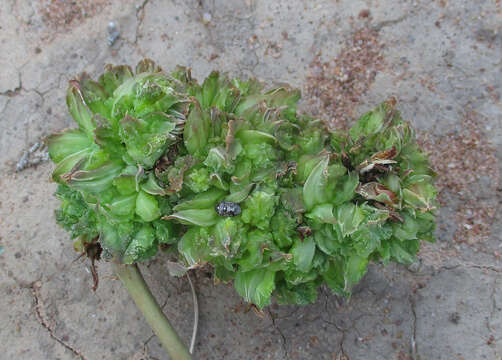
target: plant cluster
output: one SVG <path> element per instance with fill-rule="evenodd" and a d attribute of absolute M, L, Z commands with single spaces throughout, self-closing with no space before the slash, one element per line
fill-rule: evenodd
<path fill-rule="evenodd" d="M 50 157 L 57 165 L 52 177 L 59 185 L 56 195 L 62 201 L 56 219 L 76 240 L 76 249 L 83 250 L 90 244 L 100 243 L 103 257 L 119 263 L 130 264 L 150 259 L 161 249 L 176 249 L 179 263 L 188 268 L 211 263 L 216 279 L 232 281 L 238 293 L 260 308 L 270 304 L 272 294 L 279 303 L 306 304 L 315 301 L 318 287 L 325 282 L 335 293 L 346 295 L 365 273 L 370 261 L 410 263 L 418 251 L 420 240 L 433 241 L 436 190 L 426 156 L 417 146 L 413 130 L 403 121 L 392 99 L 360 117 L 348 132 L 328 131 L 321 122 L 296 112 L 301 93 L 286 86 L 264 91 L 264 85 L 252 78 L 246 81 L 212 72 L 201 85 L 191 78 L 189 69 L 179 67 L 171 73 L 164 72 L 150 60 L 142 60 L 133 72 L 129 66 L 108 66 L 96 82 L 84 73 L 70 83 L 67 96 L 68 109 L 79 127 L 51 135 L 48 140 Z"/>

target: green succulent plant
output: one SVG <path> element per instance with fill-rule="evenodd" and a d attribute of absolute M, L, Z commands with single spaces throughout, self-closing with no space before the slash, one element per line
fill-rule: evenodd
<path fill-rule="evenodd" d="M 85 74 L 71 81 L 67 97 L 68 108 L 78 127 L 51 136 L 48 140 L 50 157 L 57 164 L 52 178 L 60 184 L 56 195 L 63 201 L 56 220 L 77 239 L 77 249 L 98 241 L 103 250 L 103 256 L 118 263 L 131 264 L 146 260 L 155 255 L 161 245 L 177 249 L 179 263 L 188 268 L 210 263 L 218 280 L 232 281 L 239 295 L 260 308 L 269 305 L 273 295 L 279 303 L 306 304 L 315 302 L 318 287 L 325 282 L 336 294 L 349 295 L 352 287 L 363 277 L 370 261 L 410 263 L 418 251 L 421 240 L 434 241 L 436 191 L 426 155 L 417 146 L 413 130 L 401 117 L 391 99 L 358 119 L 348 132 L 330 131 L 319 121 L 296 112 L 301 93 L 286 86 L 265 90 L 263 84 L 253 79 L 245 81 L 212 72 L 201 85 L 191 78 L 189 69 L 179 67 L 172 73 L 164 72 L 150 60 L 142 60 L 134 72 L 127 66 L 108 66 L 96 82 Z"/>

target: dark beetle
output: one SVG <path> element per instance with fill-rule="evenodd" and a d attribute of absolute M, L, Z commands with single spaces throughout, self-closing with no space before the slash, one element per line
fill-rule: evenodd
<path fill-rule="evenodd" d="M 232 202 L 227 201 L 223 201 L 219 203 L 218 203 L 215 208 L 216 212 L 221 216 L 235 216 L 240 214 L 241 212 L 241 208 L 239 204 Z"/>

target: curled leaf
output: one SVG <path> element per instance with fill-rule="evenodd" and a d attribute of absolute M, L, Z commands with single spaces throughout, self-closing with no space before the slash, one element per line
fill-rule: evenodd
<path fill-rule="evenodd" d="M 191 106 L 192 108 L 186 122 L 183 135 L 184 143 L 190 155 L 201 157 L 206 153 L 207 153 L 206 146 L 208 140 L 210 121 L 209 116 L 201 107 L 198 101 L 193 101 Z"/>
<path fill-rule="evenodd" d="M 61 176 L 62 179 L 72 188 L 96 194 L 104 191 L 110 187 L 115 177 L 119 175 L 124 166 L 118 162 L 110 162 L 100 167 L 92 170 L 75 170 Z"/>
<path fill-rule="evenodd" d="M 69 84 L 66 100 L 69 112 L 82 131 L 87 134 L 88 138 L 93 138 L 93 132 L 96 126 L 95 125 L 94 117 L 91 111 L 84 100 L 81 90 L 79 82 L 76 80 L 72 80 Z"/>
<path fill-rule="evenodd" d="M 174 207 L 173 210 L 179 212 L 177 211 L 192 209 L 203 209 L 214 208 L 219 201 L 223 198 L 225 193 L 222 190 L 213 188 L 213 189 L 207 191 L 196 195 L 191 199 L 181 202 Z"/>
<path fill-rule="evenodd" d="M 168 216 L 161 217 L 162 219 L 169 220 L 176 220 L 183 224 L 187 224 L 199 226 L 205 226 L 205 227 L 214 225 L 218 219 L 218 215 L 214 209 L 188 209 L 178 211 Z"/>
<path fill-rule="evenodd" d="M 319 204 L 325 201 L 325 187 L 327 183 L 328 175 L 327 169 L 328 169 L 329 158 L 326 155 L 317 165 L 312 171 L 306 181 L 303 187 L 303 200 L 306 206 L 307 210 L 311 210 L 316 204 Z"/>
<path fill-rule="evenodd" d="M 149 194 L 154 195 L 164 196 L 168 195 L 168 191 L 160 185 L 155 176 L 151 171 L 148 176 L 148 179 L 146 183 L 141 185 L 141 189 L 145 192 Z"/>
<path fill-rule="evenodd" d="M 150 59 L 143 59 L 138 62 L 138 63 L 135 69 L 135 73 L 137 74 L 144 73 L 153 73 L 160 72 L 163 70 L 159 67 L 161 66 L 156 65 L 154 61 Z"/>
<path fill-rule="evenodd" d="M 359 184 L 356 190 L 357 193 L 365 198 L 365 199 L 377 201 L 387 205 L 393 206 L 397 205 L 398 201 L 396 194 L 395 194 L 382 184 L 375 182 L 371 182 L 363 185 Z"/>

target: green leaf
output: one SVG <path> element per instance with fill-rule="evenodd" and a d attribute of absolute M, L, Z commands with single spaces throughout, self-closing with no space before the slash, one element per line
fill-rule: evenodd
<path fill-rule="evenodd" d="M 341 178 L 337 183 L 336 190 L 334 194 L 333 204 L 336 205 L 342 204 L 352 200 L 356 192 L 359 182 L 359 177 L 357 173 L 353 171 Z"/>
<path fill-rule="evenodd" d="M 229 170 L 229 163 L 227 157 L 228 156 L 225 150 L 221 147 L 214 147 L 209 150 L 208 157 L 204 160 L 204 164 L 213 170 L 213 171 L 218 172 L 222 170 Z"/>
<path fill-rule="evenodd" d="M 212 209 L 190 209 L 178 211 L 168 216 L 163 217 L 163 219 L 168 220 L 176 220 L 182 224 L 186 224 L 206 227 L 214 225 L 218 221 L 218 216 L 215 210 L 211 208 Z"/>
<path fill-rule="evenodd" d="M 102 149 L 103 149 L 112 156 L 116 158 L 120 158 L 124 155 L 124 151 L 125 147 L 116 130 L 109 125 L 108 124 L 104 124 L 104 120 L 97 118 L 97 126 L 94 132 L 94 142 Z"/>
<path fill-rule="evenodd" d="M 105 160 L 99 149 L 89 138 L 85 133 L 80 130 L 72 129 L 51 135 L 47 139 L 49 154 L 51 158 L 57 165 L 52 175 L 53 180 L 60 182 L 62 181 L 61 176 L 75 169 L 80 169 L 84 167 L 94 159 Z"/>
<path fill-rule="evenodd" d="M 149 194 L 144 191 L 140 191 L 136 199 L 136 213 L 143 221 L 148 222 L 158 219 L 161 215 L 159 208 L 158 202 L 155 196 Z"/>
<path fill-rule="evenodd" d="M 60 184 L 55 194 L 61 202 L 60 208 L 56 212 L 56 222 L 71 234 L 71 238 L 86 237 L 89 239 L 94 239 L 99 233 L 96 215 L 94 211 L 84 200 L 80 192 L 70 189 L 68 186 Z"/>
<path fill-rule="evenodd" d="M 401 215 L 404 221 L 403 223 L 394 223 L 392 227 L 393 227 L 393 233 L 396 238 L 401 241 L 417 239 L 417 234 L 420 230 L 419 223 L 411 215 L 406 212 L 402 212 Z"/>
<path fill-rule="evenodd" d="M 184 258 L 190 267 L 194 266 L 203 262 L 209 251 L 207 244 L 207 240 L 208 236 L 201 236 L 201 228 L 192 227 L 186 232 L 178 243 L 178 251 Z"/>
<path fill-rule="evenodd" d="M 254 304 L 261 309 L 270 304 L 271 294 L 275 287 L 275 272 L 265 269 L 258 269 L 253 271 L 243 272 L 238 272 L 235 279 L 234 285 L 237 291 L 245 300 Z"/>
<path fill-rule="evenodd" d="M 239 203 L 243 201 L 247 198 L 249 194 L 254 188 L 256 184 L 254 183 L 250 183 L 250 184 L 243 186 L 241 190 L 237 191 L 232 191 L 230 192 L 232 193 L 225 197 L 225 201 Z M 232 187 L 229 188 L 232 189 Z"/>
<path fill-rule="evenodd" d="M 322 276 L 328 287 L 336 294 L 345 296 L 349 294 L 345 289 L 345 283 L 343 263 L 340 259 L 335 258 L 330 261 L 328 269 L 322 274 Z"/>
<path fill-rule="evenodd" d="M 209 177 L 211 182 L 211 185 L 216 187 L 219 189 L 226 191 L 229 189 L 229 186 L 227 182 L 223 180 L 221 176 L 220 175 L 216 173 L 212 173 Z"/>
<path fill-rule="evenodd" d="M 137 118 L 127 115 L 119 122 L 119 134 L 121 139 L 125 143 L 128 155 L 135 161 L 143 166 L 147 169 L 150 169 L 171 144 L 175 142 L 177 138 L 174 134 L 176 127 L 176 123 L 174 119 L 162 113 L 153 112 L 140 118 Z"/>
<path fill-rule="evenodd" d="M 331 204 L 322 204 L 314 207 L 311 212 L 304 215 L 308 218 L 312 219 L 320 223 L 335 224 L 337 223 L 337 221 L 333 214 L 333 205 Z"/>
<path fill-rule="evenodd" d="M 131 195 L 125 195 L 114 197 L 113 199 L 107 206 L 113 214 L 121 216 L 133 216 L 135 212 L 136 200 L 136 194 Z"/>
<path fill-rule="evenodd" d="M 108 118 L 110 117 L 110 108 L 107 106 L 106 101 L 109 95 L 105 90 L 99 83 L 92 80 L 88 74 L 84 73 L 79 76 L 79 83 L 82 95 L 85 102 L 93 113 L 102 115 L 103 117 Z"/>
<path fill-rule="evenodd" d="M 219 79 L 219 73 L 216 71 L 212 71 L 209 75 L 204 81 L 201 88 L 201 95 L 198 99 L 202 107 L 210 107 L 212 104 L 214 98 L 218 91 Z"/>
<path fill-rule="evenodd" d="M 173 209 L 174 211 L 178 211 L 192 209 L 201 209 L 214 208 L 219 201 L 223 198 L 225 192 L 219 189 L 213 188 L 205 192 L 195 195 L 193 198 L 179 203 Z"/>
<path fill-rule="evenodd" d="M 249 143 L 244 146 L 244 155 L 247 159 L 251 160 L 252 164 L 257 168 L 266 168 L 270 166 L 272 162 L 276 157 L 276 153 L 274 148 L 269 144 L 263 142 L 261 143 Z"/>
<path fill-rule="evenodd" d="M 340 229 L 342 236 L 344 237 L 351 234 L 356 231 L 364 219 L 364 213 L 360 207 L 354 204 L 350 203 L 346 203 L 337 208 L 337 218 L 338 222 L 336 226 Z"/>
<path fill-rule="evenodd" d="M 156 65 L 154 61 L 150 59 L 143 59 L 138 62 L 138 63 L 135 69 L 135 73 L 137 74 L 144 73 L 155 73 L 160 72 L 163 70 L 157 65 Z"/>
<path fill-rule="evenodd" d="M 297 174 L 296 178 L 298 183 L 304 183 L 312 172 L 315 167 L 323 160 L 326 158 L 321 156 L 307 155 L 303 155 L 298 159 L 297 170 Z"/>
<path fill-rule="evenodd" d="M 236 109 L 235 110 L 235 114 L 238 116 L 244 116 L 246 113 L 253 112 L 257 107 L 263 100 L 265 96 L 259 93 L 255 93 L 245 97 L 241 96 L 241 99 Z"/>
<path fill-rule="evenodd" d="M 314 303 L 316 301 L 318 293 L 316 284 L 312 282 L 302 283 L 296 286 L 290 288 L 284 283 L 282 282 L 277 285 L 276 294 L 275 293 L 278 304 L 285 304 L 306 305 Z"/>
<path fill-rule="evenodd" d="M 211 184 L 211 180 L 208 169 L 205 166 L 200 168 L 195 168 L 191 169 L 187 176 L 186 184 L 193 192 L 198 193 L 203 192 L 209 189 Z"/>
<path fill-rule="evenodd" d="M 66 181 L 62 178 L 62 175 L 69 173 L 75 168 L 79 168 L 88 161 L 89 157 L 91 156 L 92 150 L 86 149 L 79 152 L 74 153 L 66 157 L 61 161 L 57 165 L 52 174 L 52 179 L 57 182 L 62 182 Z"/>
<path fill-rule="evenodd" d="M 122 256 L 131 240 L 135 231 L 134 226 L 131 222 L 119 223 L 113 223 L 102 219 L 99 223 L 100 243 L 103 248 L 104 252 L 110 254 L 110 256 L 117 257 L 118 260 L 122 260 Z"/>
<path fill-rule="evenodd" d="M 116 162 L 110 162 L 100 167 L 92 170 L 75 170 L 61 176 L 64 181 L 72 188 L 91 193 L 96 194 L 103 192 L 113 185 L 112 184 L 115 177 L 119 175 L 123 168 L 123 164 Z"/>
<path fill-rule="evenodd" d="M 158 251 L 155 240 L 155 233 L 153 228 L 148 224 L 144 224 L 139 230 L 128 245 L 123 258 L 123 263 L 127 264 L 131 264 L 136 262 L 145 260 L 155 255 Z"/>
<path fill-rule="evenodd" d="M 299 241 L 295 241 L 295 242 L 291 250 L 291 254 L 293 255 L 293 261 L 296 267 L 299 271 L 306 272 L 310 270 L 315 251 L 315 245 L 313 237 L 308 237 Z"/>
<path fill-rule="evenodd" d="M 294 89 L 286 85 L 268 91 L 265 93 L 267 104 L 271 107 L 278 108 L 282 108 L 282 113 L 286 118 L 291 119 L 296 115 L 296 106 L 298 102 L 301 97 L 301 93 L 298 89 Z"/>
<path fill-rule="evenodd" d="M 152 222 L 153 227 L 154 226 L 156 238 L 160 244 L 172 244 L 176 243 L 179 239 L 177 236 L 177 232 L 175 231 L 175 227 L 173 223 L 159 219 Z"/>
<path fill-rule="evenodd" d="M 306 209 L 305 205 L 303 201 L 303 188 L 299 187 L 284 189 L 282 192 L 280 197 L 281 203 L 285 209 L 293 213 L 298 214 L 304 213 Z"/>
<path fill-rule="evenodd" d="M 164 188 L 160 186 L 155 176 L 151 171 L 148 176 L 148 179 L 146 183 L 141 185 L 141 189 L 145 192 L 152 195 L 164 196 L 168 195 L 168 191 Z"/>
<path fill-rule="evenodd" d="M 400 263 L 407 264 L 411 264 L 414 260 L 414 254 L 409 253 L 406 248 L 403 242 L 400 241 L 395 239 L 391 239 L 393 240 L 390 243 L 390 253 L 393 259 L 394 260 Z"/>
<path fill-rule="evenodd" d="M 182 156 L 177 158 L 175 162 L 174 166 L 170 166 L 167 171 L 163 171 L 161 172 L 156 170 L 156 176 L 160 179 L 165 182 L 169 182 L 169 186 L 168 190 L 174 192 L 179 192 L 183 189 L 184 176 L 185 172 L 191 168 L 194 164 L 195 160 L 192 156 L 188 155 L 189 156 Z"/>
<path fill-rule="evenodd" d="M 311 126 L 312 127 L 308 128 L 300 135 L 295 139 L 297 144 L 298 144 L 303 153 L 307 154 L 316 155 L 320 153 L 323 149 L 324 144 L 327 136 L 324 129 L 315 128 Z"/>
<path fill-rule="evenodd" d="M 317 165 L 312 171 L 306 181 L 303 187 L 303 200 L 306 206 L 307 210 L 311 210 L 316 204 L 320 204 L 326 201 L 325 194 L 325 188 L 327 181 L 328 176 L 327 170 L 329 161 L 329 157 L 325 156 Z"/>
<path fill-rule="evenodd" d="M 268 228 L 271 219 L 274 214 L 277 201 L 277 197 L 264 191 L 256 191 L 243 203 L 242 218 L 243 222 L 253 225 L 260 229 L 264 230 Z"/>
<path fill-rule="evenodd" d="M 207 153 L 206 145 L 208 141 L 210 123 L 208 114 L 202 110 L 200 104 L 196 101 L 194 101 L 191 106 L 191 110 L 188 116 L 184 129 L 183 137 L 185 146 L 189 154 L 200 157 Z"/>
<path fill-rule="evenodd" d="M 51 160 L 57 164 L 69 156 L 77 153 L 86 152 L 90 153 L 93 148 L 93 144 L 91 140 L 83 131 L 76 129 L 68 129 L 61 132 L 51 135 L 47 138 L 48 150 Z"/>
<path fill-rule="evenodd" d="M 91 139 L 95 136 L 93 132 L 96 126 L 95 124 L 94 117 L 92 113 L 85 102 L 81 92 L 80 86 L 79 82 L 75 80 L 71 80 L 68 88 L 66 100 L 68 109 L 71 115 L 82 131 Z"/>
<path fill-rule="evenodd" d="M 248 233 L 247 242 L 243 250 L 241 258 L 237 260 L 241 271 L 247 271 L 252 270 L 258 267 L 262 264 L 265 250 L 271 243 L 272 234 L 259 230 L 255 230 Z"/>
<path fill-rule="evenodd" d="M 105 67 L 105 72 L 100 76 L 98 81 L 103 87 L 108 94 L 113 94 L 117 87 L 118 87 L 133 76 L 132 69 L 128 66 L 124 65 L 114 66 L 108 63 Z"/>
<path fill-rule="evenodd" d="M 429 183 L 415 183 L 407 188 L 403 189 L 403 196 L 404 202 L 410 206 L 424 211 L 433 210 L 436 208 L 435 199 L 437 191 L 433 185 Z"/>
<path fill-rule="evenodd" d="M 298 225 L 296 221 L 290 214 L 290 213 L 284 210 L 278 210 L 272 218 L 270 226 L 273 230 L 272 234 L 275 244 L 281 248 L 289 248 L 293 243 L 296 237 L 296 229 Z"/>
<path fill-rule="evenodd" d="M 134 193 L 136 193 L 136 183 L 135 178 L 134 176 L 121 174 L 121 175 L 113 179 L 113 184 L 117 190 L 121 195 L 130 195 Z"/>
<path fill-rule="evenodd" d="M 340 247 L 337 237 L 335 232 L 330 225 L 326 225 L 322 228 L 314 231 L 314 239 L 318 248 L 326 254 L 329 255 L 334 255 Z"/>
<path fill-rule="evenodd" d="M 272 144 L 276 142 L 276 141 L 275 137 L 271 134 L 262 131 L 254 130 L 243 130 L 239 132 L 238 132 L 237 136 L 244 144 L 253 143 L 267 143 Z"/>
<path fill-rule="evenodd" d="M 344 289 L 346 291 L 350 291 L 351 285 L 358 283 L 365 274 L 367 270 L 368 259 L 355 254 L 349 257 L 346 261 L 344 267 L 344 278 L 345 282 Z"/>
<path fill-rule="evenodd" d="M 241 222 L 231 218 L 223 218 L 215 225 L 213 233 L 214 235 L 216 245 L 222 250 L 222 254 L 226 257 L 235 254 L 239 249 L 242 243 L 246 241 L 245 234 L 241 226 L 242 224 Z"/>
<path fill-rule="evenodd" d="M 351 238 L 354 242 L 353 246 L 357 253 L 359 255 L 363 257 L 369 257 L 374 251 L 380 247 L 383 240 L 387 240 L 392 234 L 392 230 L 390 226 L 372 225 L 367 225 L 361 227 L 351 235 Z"/>
<path fill-rule="evenodd" d="M 356 123 L 352 126 L 349 132 L 350 135 L 353 140 L 357 140 L 361 137 L 365 137 L 376 133 L 382 129 L 384 122 L 386 110 L 384 105 L 381 105 L 374 110 L 367 113 L 360 117 Z"/>

